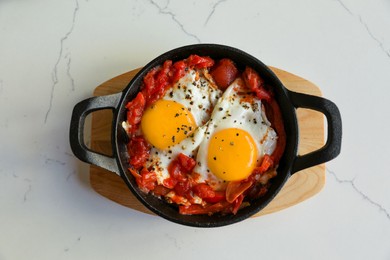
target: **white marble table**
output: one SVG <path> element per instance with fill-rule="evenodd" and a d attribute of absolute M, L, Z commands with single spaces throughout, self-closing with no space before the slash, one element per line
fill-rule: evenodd
<path fill-rule="evenodd" d="M 251 259 L 390 259 L 390 119 L 388 112 L 390 88 L 390 2 L 385 0 L 253 1 L 224 0 L 216 1 L 162 1 L 42 0 L 1 0 L 0 8 L 0 259 L 180 259 Z M 134 211 L 110 201 L 96 193 L 89 185 L 88 166 L 75 158 L 70 149 L 68 138 L 69 124 L 72 108 L 79 101 L 91 96 L 94 88 L 105 80 L 143 65 L 161 53 L 182 45 L 211 42 L 231 45 L 252 54 L 266 63 L 306 78 L 321 87 L 324 96 L 335 102 L 341 110 L 344 130 L 342 153 L 336 160 L 326 164 L 327 182 L 324 189 L 316 196 L 298 205 L 279 212 L 218 229 L 197 229 L 174 224 L 160 218 Z"/>

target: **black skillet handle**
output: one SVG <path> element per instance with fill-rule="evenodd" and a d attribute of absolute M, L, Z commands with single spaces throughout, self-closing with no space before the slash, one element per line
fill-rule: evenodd
<path fill-rule="evenodd" d="M 297 108 L 305 108 L 315 110 L 321 112 L 326 116 L 328 128 L 327 135 L 327 140 L 324 146 L 317 150 L 301 156 L 297 156 L 292 167 L 292 174 L 301 170 L 326 162 L 331 160 L 338 156 L 341 149 L 342 127 L 341 117 L 338 107 L 332 102 L 324 98 L 300 93 L 289 91 L 290 98 L 293 104 Z"/>
<path fill-rule="evenodd" d="M 120 98 L 123 93 L 117 93 L 117 94 L 95 97 L 90 98 L 77 103 L 73 110 L 70 126 L 70 142 L 71 148 L 76 157 L 83 161 L 100 167 L 105 169 L 117 173 L 119 176 L 120 174 L 118 166 L 114 157 L 107 156 L 91 150 L 85 145 L 84 140 L 84 126 L 85 120 L 87 115 L 95 111 L 105 109 L 116 109 Z"/>

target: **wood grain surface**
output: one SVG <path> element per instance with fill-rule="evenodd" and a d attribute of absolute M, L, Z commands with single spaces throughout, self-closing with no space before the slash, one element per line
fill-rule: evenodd
<path fill-rule="evenodd" d="M 290 207 L 307 199 L 320 192 L 325 184 L 325 165 L 323 164 L 311 168 L 303 170 L 293 175 L 270 204 L 254 216 L 260 216 L 281 210 Z M 95 191 L 103 196 L 124 206 L 149 214 L 154 214 L 141 204 L 133 195 L 120 177 L 113 173 L 92 165 L 90 167 L 90 182 L 92 187 Z M 300 134 L 299 154 L 305 154 L 321 147 L 324 143 L 324 118 L 322 114 L 311 110 L 303 109 L 297 109 Z M 108 110 L 103 110 L 92 113 L 91 134 L 91 146 L 92 150 L 108 154 L 112 154 L 110 140 L 111 132 L 112 112 Z M 288 89 L 298 92 L 321 96 L 321 92 L 319 88 L 312 83 L 302 78 L 285 71 L 271 67 L 274 72 Z M 119 92 L 123 89 L 139 70 L 137 69 L 118 76 L 105 82 L 96 88 L 94 92 L 95 97 Z"/>

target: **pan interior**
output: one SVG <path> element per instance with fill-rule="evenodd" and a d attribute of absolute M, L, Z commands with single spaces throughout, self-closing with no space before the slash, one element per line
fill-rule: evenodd
<path fill-rule="evenodd" d="M 259 211 L 269 203 L 279 191 L 289 177 L 293 161 L 296 157 L 298 140 L 298 131 L 297 120 L 295 110 L 289 99 L 287 90 L 271 70 L 267 66 L 257 59 L 250 55 L 240 50 L 227 46 L 211 44 L 198 44 L 178 48 L 161 55 L 146 65 L 130 82 L 123 92 L 123 94 L 114 118 L 113 127 L 114 127 L 113 138 L 114 155 L 117 159 L 118 164 L 121 171 L 121 176 L 135 196 L 148 208 L 153 212 L 168 220 L 185 225 L 199 227 L 214 227 L 228 225 L 246 219 Z M 251 202 L 251 205 L 238 211 L 237 215 L 225 215 L 215 214 L 211 216 L 205 215 L 182 215 L 178 213 L 177 207 L 166 202 L 152 195 L 143 193 L 138 187 L 133 177 L 128 171 L 128 163 L 127 146 L 128 138 L 120 123 L 126 119 L 126 110 L 125 105 L 136 96 L 142 83 L 143 78 L 150 69 L 161 64 L 166 60 L 176 61 L 185 59 L 192 54 L 196 54 L 202 56 L 209 56 L 214 59 L 228 58 L 232 60 L 236 63 L 239 70 L 243 70 L 245 66 L 249 66 L 256 70 L 264 79 L 266 83 L 272 86 L 274 91 L 275 97 L 280 107 L 283 117 L 286 134 L 286 149 L 279 165 L 277 176 L 271 180 L 271 186 L 266 195 Z"/>

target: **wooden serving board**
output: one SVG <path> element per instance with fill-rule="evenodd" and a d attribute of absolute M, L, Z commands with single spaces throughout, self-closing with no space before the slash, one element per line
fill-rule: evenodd
<path fill-rule="evenodd" d="M 270 204 L 254 216 L 260 216 L 281 210 L 287 208 L 303 201 L 318 193 L 323 187 L 325 183 L 325 165 L 323 164 L 299 172 L 293 175 Z M 93 189 L 103 196 L 124 206 L 149 214 L 154 214 L 141 204 L 134 196 L 119 176 L 113 173 L 98 167 L 90 165 L 90 182 Z M 310 110 L 302 109 L 298 109 L 297 112 L 299 124 L 300 135 L 299 154 L 304 154 L 317 149 L 324 145 L 324 118 L 321 113 Z M 109 110 L 103 110 L 92 113 L 91 146 L 92 150 L 107 154 L 112 154 L 110 140 L 111 132 L 112 112 Z M 302 78 L 282 70 L 270 67 L 288 89 L 298 92 L 321 96 L 321 92 L 319 88 L 312 83 Z M 113 78 L 102 84 L 95 89 L 94 94 L 96 96 L 108 95 L 122 91 L 140 69 L 136 69 Z"/>

